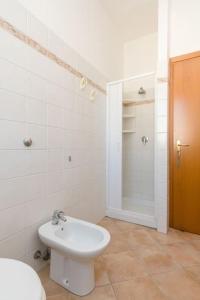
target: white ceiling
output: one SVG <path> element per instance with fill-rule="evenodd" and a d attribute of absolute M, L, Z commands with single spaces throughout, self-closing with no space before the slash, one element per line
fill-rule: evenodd
<path fill-rule="evenodd" d="M 100 0 L 107 11 L 109 16 L 116 25 L 119 31 L 122 35 L 124 41 L 129 41 L 144 35 L 149 34 L 157 30 L 157 9 L 158 5 L 157 0 Z"/>

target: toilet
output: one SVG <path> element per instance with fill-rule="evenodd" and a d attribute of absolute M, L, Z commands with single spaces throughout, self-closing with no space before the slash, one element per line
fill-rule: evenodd
<path fill-rule="evenodd" d="M 46 296 L 40 280 L 37 274 L 31 267 L 24 263 L 16 260 L 0 258 L 0 299 L 5 300 L 46 300 Z"/>
<path fill-rule="evenodd" d="M 91 292 L 95 287 L 94 264 L 94 259 L 102 253 L 108 245 L 110 240 L 110 235 L 108 231 L 102 227 L 85 221 L 66 216 L 61 220 L 55 224 L 51 221 L 43 225 L 39 228 L 39 235 L 44 244 L 45 244 L 51 248 L 50 277 L 53 280 L 63 287 L 76 295 L 83 296 Z"/>

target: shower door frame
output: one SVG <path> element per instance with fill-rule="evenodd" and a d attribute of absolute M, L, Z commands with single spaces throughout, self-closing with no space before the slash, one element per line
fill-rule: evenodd
<path fill-rule="evenodd" d="M 167 122 L 168 118 L 168 85 L 169 43 L 168 39 L 169 19 L 169 4 L 170 0 L 158 0 L 158 45 L 157 66 L 155 78 L 155 139 L 154 162 L 154 182 L 155 214 L 153 217 L 140 214 L 124 210 L 120 207 L 114 208 L 110 206 L 109 191 L 110 174 L 109 165 L 109 119 L 109 94 L 107 97 L 107 196 L 106 194 L 107 202 L 107 206 L 106 215 L 115 218 L 156 228 L 160 232 L 167 233 L 169 224 L 168 178 L 168 126 Z M 136 77 L 146 75 L 145 73 L 140 75 L 108 83 L 107 90 L 109 93 L 109 87 L 114 84 L 118 84 L 128 80 L 136 79 Z M 122 179 L 122 172 L 121 177 Z"/>
<path fill-rule="evenodd" d="M 123 209 L 122 206 L 123 197 L 122 196 L 122 134 L 122 119 L 123 83 L 134 80 L 154 77 L 155 82 L 155 72 L 153 71 L 151 72 L 142 74 L 119 80 L 114 82 L 108 83 L 107 88 L 107 208 L 106 215 L 111 217 L 120 219 L 126 221 L 143 225 L 150 227 L 156 228 L 156 221 L 155 216 L 148 215 L 141 213 Z M 113 122 L 110 117 L 110 111 L 112 111 L 116 122 L 112 123 Z M 110 130 L 114 136 L 111 140 Z M 116 134 L 116 130 L 118 130 L 118 134 Z M 117 161 L 113 160 L 117 157 Z"/>

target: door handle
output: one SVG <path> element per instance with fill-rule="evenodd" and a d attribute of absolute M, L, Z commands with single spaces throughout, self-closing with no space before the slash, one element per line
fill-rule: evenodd
<path fill-rule="evenodd" d="M 177 159 L 178 161 L 177 162 L 179 163 L 181 156 L 182 147 L 188 147 L 191 145 L 187 144 L 182 144 L 180 140 L 177 140 L 176 146 L 177 150 Z"/>

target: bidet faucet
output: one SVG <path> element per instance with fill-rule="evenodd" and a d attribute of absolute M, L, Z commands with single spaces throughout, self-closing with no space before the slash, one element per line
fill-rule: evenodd
<path fill-rule="evenodd" d="M 67 221 L 66 216 L 65 218 L 64 212 L 59 210 L 55 210 L 52 217 L 52 223 L 53 225 L 57 225 L 59 222 L 59 220 L 61 220 L 65 222 Z"/>

